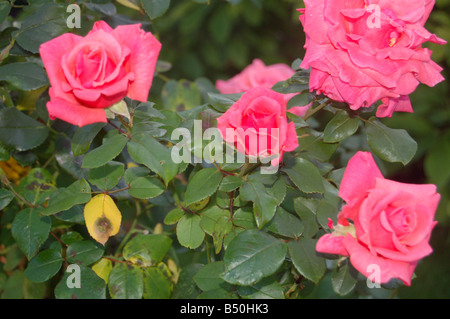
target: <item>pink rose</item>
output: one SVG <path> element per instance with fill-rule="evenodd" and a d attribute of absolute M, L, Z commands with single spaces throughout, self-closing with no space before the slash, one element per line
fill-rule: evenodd
<path fill-rule="evenodd" d="M 266 66 L 262 60 L 258 59 L 254 59 L 251 65 L 249 65 L 240 73 L 228 80 L 216 80 L 216 87 L 221 94 L 233 94 L 247 91 L 252 88 L 258 87 L 271 88 L 278 82 L 287 80 L 295 74 L 295 72 L 292 68 L 285 64 L 280 63 Z M 289 112 L 296 114 L 298 116 L 304 116 L 311 105 L 294 107 L 289 109 Z M 286 101 L 288 101 L 297 94 L 285 94 L 284 96 Z"/>
<path fill-rule="evenodd" d="M 249 90 L 221 116 L 217 118 L 218 128 L 225 141 L 235 145 L 239 152 L 249 156 L 260 157 L 278 156 L 271 163 L 276 166 L 281 160 L 284 152 L 288 151 L 292 151 L 298 147 L 298 141 L 294 123 L 292 122 L 288 123 L 286 115 L 286 102 L 283 95 L 267 88 L 257 87 Z"/>
<path fill-rule="evenodd" d="M 161 44 L 152 34 L 141 29 L 140 24 L 119 26 L 113 29 L 103 21 L 99 21 L 94 24 L 93 29 L 84 37 L 69 33 L 64 34 L 41 45 L 40 54 L 48 74 L 51 86 L 49 91 L 50 97 L 47 107 L 51 119 L 58 118 L 75 125 L 82 126 L 98 122 L 106 122 L 105 109 L 122 100 L 125 96 L 143 102 L 147 101 Z"/>
<path fill-rule="evenodd" d="M 431 184 L 421 185 L 401 183 L 385 179 L 378 168 L 371 154 L 367 152 L 358 152 L 349 162 L 340 186 L 339 195 L 346 203 L 338 217 L 338 222 L 336 226 L 329 225 L 334 229 L 333 233 L 324 235 L 319 240 L 316 247 L 318 252 L 350 256 L 350 261 L 355 268 L 367 277 L 377 280 L 373 265 L 379 267 L 379 283 L 386 283 L 392 278 L 400 278 L 408 287 L 411 283 L 411 278 L 418 261 L 431 253 L 432 249 L 428 243 L 435 224 L 434 217 L 441 196 L 436 193 L 436 186 Z"/>
<path fill-rule="evenodd" d="M 300 67 L 307 69 L 311 68 L 310 85 L 311 91 L 316 90 L 318 94 L 322 93 L 334 100 L 348 103 L 351 109 L 356 110 L 362 107 L 369 107 L 381 99 L 382 104 L 377 109 L 377 117 L 391 117 L 394 111 L 413 112 L 408 95 L 412 93 L 421 82 L 431 87 L 444 80 L 441 74 L 442 68 L 431 60 L 431 50 L 422 47 L 422 43 L 429 41 L 440 44 L 447 43 L 425 29 L 424 25 L 434 5 L 434 0 L 360 0 L 348 1 L 304 0 L 306 9 L 298 9 L 302 14 L 300 18 L 306 34 L 306 54 Z"/>

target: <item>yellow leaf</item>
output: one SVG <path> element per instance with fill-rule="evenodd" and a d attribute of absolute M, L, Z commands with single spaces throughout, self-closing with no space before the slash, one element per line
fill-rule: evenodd
<path fill-rule="evenodd" d="M 122 217 L 120 212 L 111 197 L 105 194 L 99 194 L 91 199 L 85 206 L 84 213 L 85 222 L 89 233 L 95 240 L 104 245 L 109 237 L 116 235 L 119 231 Z"/>
<path fill-rule="evenodd" d="M 92 266 L 92 270 L 101 278 L 105 281 L 106 285 L 108 283 L 109 275 L 112 269 L 112 264 L 111 260 L 104 258 L 102 258 Z"/>
<path fill-rule="evenodd" d="M 0 168 L 2 169 L 6 176 L 8 180 L 12 181 L 16 184 L 18 184 L 21 179 L 27 175 L 30 170 L 30 167 L 26 166 L 26 167 L 21 166 L 15 159 L 11 157 L 9 160 L 0 162 Z"/>
<path fill-rule="evenodd" d="M 140 7 L 136 5 L 133 1 L 127 0 L 117 0 L 117 2 L 129 8 L 139 11 L 141 11 Z"/>

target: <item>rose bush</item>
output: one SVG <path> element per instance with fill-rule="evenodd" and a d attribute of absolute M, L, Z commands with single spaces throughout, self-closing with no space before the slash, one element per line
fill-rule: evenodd
<path fill-rule="evenodd" d="M 444 82 L 434 87 L 421 86 L 410 96 L 416 112 L 379 119 L 373 107 L 358 107 L 350 100 L 390 99 L 377 113 L 403 109 L 401 103 L 419 81 L 440 81 L 439 69 L 429 58 L 429 51 L 421 48 L 424 38 L 442 43 L 422 29 L 433 1 L 307 1 L 302 18 L 307 43 L 306 70 L 300 66 L 303 53 L 297 0 L 219 1 L 90 0 L 68 5 L 66 0 L 15 1 L 0 1 L 0 298 L 113 299 L 255 299 L 448 297 L 448 275 L 449 227 L 450 136 L 447 102 L 450 91 Z M 441 1 L 429 24 L 432 31 L 445 38 L 445 3 Z M 229 78 L 231 83 L 249 85 L 231 94 L 220 92 L 220 80 Z M 445 46 L 434 57 L 448 74 Z M 325 91 L 331 83 L 348 95 L 334 96 Z M 363 26 L 377 24 L 376 4 L 380 8 L 380 31 Z M 179 315 L 188 309 L 175 306 L 163 310 Z M 367 279 L 381 283 L 373 288 Z"/>
<path fill-rule="evenodd" d="M 99 21 L 94 24 L 93 29 L 84 38 L 69 32 L 43 44 L 39 50 L 50 81 L 51 87 L 49 91 L 50 100 L 47 104 L 49 115 L 52 119 L 59 118 L 75 125 L 82 126 L 98 122 L 106 122 L 105 109 L 122 100 L 125 96 L 143 102 L 147 100 L 161 46 L 160 42 L 150 33 L 142 31 L 139 24 L 120 26 L 113 30 L 106 22 Z"/>
<path fill-rule="evenodd" d="M 340 186 L 339 195 L 346 204 L 338 216 L 338 225 L 332 226 L 334 232 L 321 237 L 317 244 L 317 251 L 324 253 L 336 254 L 349 256 L 354 267 L 368 278 L 372 273 L 371 265 L 377 265 L 381 271 L 378 283 L 386 283 L 393 278 L 399 278 L 407 285 L 411 285 L 411 278 L 418 261 L 433 252 L 429 242 L 432 231 L 436 223 L 434 219 L 440 196 L 436 191 L 436 185 L 421 185 L 401 183 L 385 179 L 378 168 L 371 154 L 366 152 L 359 152 L 349 161 Z"/>
<path fill-rule="evenodd" d="M 424 26 L 436 1 L 386 1 L 382 0 L 370 1 L 365 0 L 353 1 L 345 1 L 305 0 L 305 9 L 298 9 L 302 14 L 300 18 L 306 34 L 306 53 L 301 68 L 311 68 L 310 89 L 324 94 L 337 101 L 348 103 L 351 109 L 356 110 L 362 107 L 369 107 L 381 100 L 377 110 L 377 117 L 391 117 L 394 111 L 413 112 L 409 96 L 421 82 L 431 87 L 444 80 L 441 74 L 442 68 L 431 60 L 431 51 L 421 45 L 428 41 L 444 45 L 446 41 L 427 31 Z"/>

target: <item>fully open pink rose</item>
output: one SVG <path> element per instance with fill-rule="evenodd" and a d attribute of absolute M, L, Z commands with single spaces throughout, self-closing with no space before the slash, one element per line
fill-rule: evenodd
<path fill-rule="evenodd" d="M 233 94 L 247 91 L 252 88 L 258 87 L 271 88 L 277 83 L 289 79 L 295 72 L 292 68 L 285 64 L 281 63 L 266 66 L 262 60 L 258 59 L 254 59 L 251 65 L 249 65 L 240 73 L 228 80 L 220 80 L 216 81 L 216 88 L 223 94 Z M 296 106 L 289 109 L 289 112 L 296 114 L 298 116 L 304 116 L 306 112 L 310 107 L 311 105 L 305 106 Z M 284 97 L 287 102 L 297 93 L 292 94 L 285 94 Z"/>
<path fill-rule="evenodd" d="M 58 118 L 75 125 L 82 126 L 98 122 L 106 122 L 106 117 L 104 109 L 111 106 L 127 96 L 132 99 L 144 102 L 147 100 L 153 77 L 158 56 L 162 45 L 152 34 L 141 29 L 140 24 L 119 26 L 113 29 L 103 21 L 95 22 L 93 29 L 84 37 L 69 33 L 64 34 L 41 45 L 40 54 L 49 77 L 51 86 L 49 91 L 50 97 L 47 107 L 51 119 Z"/>
<path fill-rule="evenodd" d="M 429 41 L 440 44 L 447 42 L 426 31 L 424 25 L 434 5 L 435 0 L 332 0 L 305 0 L 305 9 L 298 9 L 302 14 L 300 18 L 306 34 L 306 54 L 300 67 L 307 69 L 311 67 L 310 89 L 326 95 L 334 100 L 348 103 L 351 109 L 356 110 L 362 107 L 369 107 L 381 99 L 382 104 L 377 109 L 377 117 L 391 117 L 394 111 L 412 112 L 412 108 L 408 95 L 412 93 L 420 82 L 432 87 L 444 79 L 440 73 L 442 68 L 431 60 L 431 50 L 422 47 L 422 43 Z"/>
<path fill-rule="evenodd" d="M 298 147 L 298 141 L 294 123 L 292 122 L 288 123 L 286 115 L 286 102 L 283 95 L 267 88 L 258 87 L 249 90 L 221 116 L 217 120 L 218 124 L 218 128 L 225 141 L 235 145 L 240 153 L 254 157 L 263 157 L 278 156 L 271 161 L 272 165 L 277 165 L 281 160 L 284 152 L 288 151 L 292 151 Z"/>
<path fill-rule="evenodd" d="M 320 252 L 348 256 L 353 266 L 360 272 L 366 276 L 376 280 L 377 276 L 373 273 L 374 265 L 379 268 L 379 283 L 385 283 L 394 278 L 400 279 L 407 285 L 411 285 L 411 278 L 418 261 L 432 252 L 429 241 L 433 229 L 435 225 L 434 216 L 441 196 L 436 193 L 436 186 L 428 184 L 422 185 L 400 183 L 383 178 L 371 154 L 367 152 L 358 152 L 349 162 L 340 186 L 339 195 L 346 203 L 339 215 L 337 225 L 333 227 L 333 233 L 322 236 L 317 243 L 316 250 Z"/>

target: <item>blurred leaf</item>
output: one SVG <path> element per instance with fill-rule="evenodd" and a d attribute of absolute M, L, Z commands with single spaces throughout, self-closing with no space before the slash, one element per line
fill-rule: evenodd
<path fill-rule="evenodd" d="M 14 198 L 14 194 L 8 190 L 1 188 L 0 191 L 0 210 L 1 210 L 8 206 L 10 203 Z"/>
<path fill-rule="evenodd" d="M 317 240 L 312 239 L 308 238 L 302 238 L 297 241 L 292 241 L 288 242 L 288 247 L 290 256 L 295 267 L 302 275 L 313 282 L 318 283 L 324 274 L 326 270 L 326 266 L 325 259 L 318 256 L 315 249 Z"/>
<path fill-rule="evenodd" d="M 226 192 L 230 192 L 236 189 L 241 186 L 243 182 L 242 178 L 236 175 L 226 175 L 222 180 L 221 184 L 220 182 L 219 190 L 222 191 Z"/>
<path fill-rule="evenodd" d="M 7 147 L 14 148 L 20 151 L 24 151 L 32 149 L 42 144 L 46 140 L 49 131 L 46 126 L 21 112 L 14 108 L 6 108 L 0 110 L 0 142 Z"/>
<path fill-rule="evenodd" d="M 47 76 L 44 70 L 41 66 L 31 62 L 14 62 L 16 63 L 11 63 L 0 66 L 0 81 L 5 81 L 11 84 L 16 88 L 21 90 L 28 91 L 34 90 L 40 88 L 49 84 Z"/>
<path fill-rule="evenodd" d="M 257 283 L 264 277 L 266 277 L 276 272 L 284 261 L 286 254 L 286 246 L 284 242 L 258 230 L 248 230 L 239 234 L 230 242 L 224 255 L 225 271 L 222 275 L 223 279 L 231 284 L 250 285 Z"/>
<path fill-rule="evenodd" d="M 123 178 L 125 182 L 125 183 L 129 185 L 131 182 L 139 177 L 144 177 L 149 175 L 150 174 L 150 170 L 147 168 L 142 166 L 138 166 L 136 167 L 129 167 L 125 172 Z"/>
<path fill-rule="evenodd" d="M 150 18 L 152 20 L 157 18 L 161 16 L 166 12 L 170 5 L 170 0 L 140 0 L 141 3 L 145 11 Z"/>
<path fill-rule="evenodd" d="M 4 2 L 0 2 L 0 24 L 4 23 L 3 22 L 8 16 L 11 9 L 11 6 L 9 2 L 7 1 L 2 1 Z"/>
<path fill-rule="evenodd" d="M 444 187 L 450 178 L 450 134 L 447 134 L 444 138 L 440 140 L 436 147 L 433 147 L 428 153 L 425 159 L 424 165 L 426 173 L 431 183 L 435 184 L 439 187 Z"/>
<path fill-rule="evenodd" d="M 162 98 L 165 108 L 178 112 L 191 109 L 202 104 L 200 92 L 195 83 L 187 80 L 178 80 L 180 81 L 171 80 L 164 85 L 162 93 Z"/>
<path fill-rule="evenodd" d="M 109 138 L 104 139 L 103 144 L 99 147 L 91 151 L 85 155 L 82 165 L 82 168 L 94 168 L 99 167 L 106 164 L 118 156 L 122 151 L 127 143 L 128 140 L 125 136 L 117 134 Z"/>
<path fill-rule="evenodd" d="M 335 143 L 343 140 L 349 137 L 354 134 L 357 130 L 359 126 L 359 118 L 351 118 L 346 111 L 339 111 L 328 123 L 324 131 L 324 136 L 323 141 L 326 143 Z"/>
<path fill-rule="evenodd" d="M 144 288 L 142 271 L 139 267 L 132 265 L 130 266 L 123 263 L 119 263 L 114 266 L 109 276 L 108 288 L 112 299 L 141 299 L 143 294 L 143 290 Z"/>
<path fill-rule="evenodd" d="M 129 194 L 134 197 L 141 199 L 145 199 L 152 198 L 156 197 L 160 195 L 165 191 L 165 187 L 163 183 L 158 179 L 154 177 L 139 177 L 130 183 Z"/>
<path fill-rule="evenodd" d="M 111 272 L 113 267 L 112 262 L 111 260 L 104 258 L 102 258 L 91 267 L 91 268 L 97 275 L 98 276 L 104 280 L 107 285 L 109 281 L 109 276 Z"/>
<path fill-rule="evenodd" d="M 101 245 L 91 240 L 85 240 L 83 241 L 77 241 L 72 243 L 67 247 L 66 254 L 67 261 L 70 263 L 74 263 L 79 265 L 83 265 L 87 266 L 92 264 L 99 260 L 104 254 L 104 247 Z"/>
<path fill-rule="evenodd" d="M 44 282 L 51 278 L 59 271 L 64 260 L 59 252 L 51 249 L 41 251 L 38 255 L 31 259 L 25 271 L 25 275 L 26 275 L 28 279 L 34 282 Z"/>
<path fill-rule="evenodd" d="M 18 213 L 14 219 L 12 226 L 12 235 L 21 249 L 26 255 L 28 259 L 31 259 L 38 251 L 40 247 L 46 240 L 48 238 L 51 227 L 51 219 L 47 216 L 40 216 L 38 208 L 26 208 Z"/>
<path fill-rule="evenodd" d="M 365 122 L 368 142 L 371 149 L 375 154 L 383 160 L 390 162 L 400 162 L 404 165 L 411 161 L 417 150 L 417 143 L 411 138 L 406 130 L 400 129 L 392 129 L 386 126 L 373 116 L 369 121 Z"/>
<path fill-rule="evenodd" d="M 91 190 L 89 184 L 83 179 L 76 181 L 66 188 L 61 188 L 55 193 L 54 193 L 49 202 L 47 208 L 43 209 L 42 212 L 43 215 L 52 215 L 59 212 L 65 211 L 76 205 L 81 204 L 88 202 L 91 198 Z"/>

